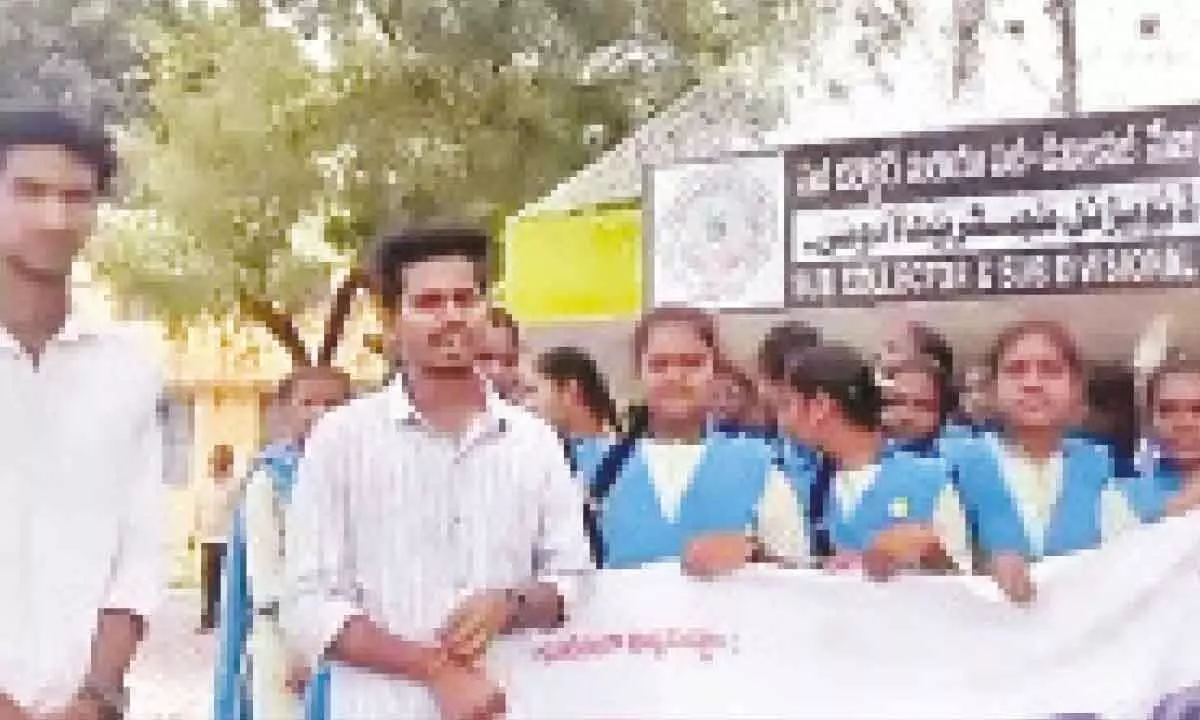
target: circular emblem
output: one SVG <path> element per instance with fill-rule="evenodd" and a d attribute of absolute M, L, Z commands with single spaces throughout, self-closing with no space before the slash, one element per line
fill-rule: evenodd
<path fill-rule="evenodd" d="M 691 173 L 686 188 L 674 200 L 661 220 L 666 226 L 656 228 L 657 252 L 660 262 L 658 270 L 668 276 L 670 286 L 679 288 L 690 304 L 738 306 L 762 268 L 769 262 L 778 241 L 778 196 L 776 190 L 760 179 L 727 165 L 702 168 Z"/>

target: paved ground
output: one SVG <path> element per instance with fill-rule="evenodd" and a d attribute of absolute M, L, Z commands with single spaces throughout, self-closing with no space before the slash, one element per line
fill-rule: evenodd
<path fill-rule="evenodd" d="M 195 629 L 198 622 L 199 594 L 193 590 L 174 590 L 160 616 L 151 619 L 149 634 L 130 673 L 129 686 L 131 705 L 127 720 L 212 720 L 212 692 L 215 643 L 213 635 L 196 635 Z"/>

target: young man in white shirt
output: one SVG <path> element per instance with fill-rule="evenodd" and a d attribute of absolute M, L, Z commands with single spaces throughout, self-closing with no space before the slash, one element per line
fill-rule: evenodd
<path fill-rule="evenodd" d="M 27 720 L 46 717 L 92 720 L 120 717 L 124 703 L 124 676 L 144 631 L 145 619 L 155 608 L 165 587 L 165 488 L 162 475 L 163 440 L 157 410 L 162 384 L 156 360 L 125 333 L 87 319 L 71 309 L 69 284 L 72 262 L 91 232 L 99 200 L 107 188 L 116 163 L 106 136 L 53 110 L 0 109 L 0 459 L 0 566 L 5 572 L 0 601 L 0 720 Z"/>
<path fill-rule="evenodd" d="M 323 417 L 309 438 L 286 519 L 285 581 L 280 610 L 283 628 L 296 648 L 312 662 L 321 657 L 331 662 L 331 720 L 483 720 L 500 716 L 504 708 L 503 692 L 486 674 L 481 661 L 492 639 L 513 629 L 558 626 L 591 562 L 583 527 L 583 495 L 572 478 L 554 431 L 530 412 L 498 398 L 476 371 L 477 350 L 486 320 L 486 274 L 489 237 L 466 229 L 410 230 L 383 240 L 376 260 L 377 290 L 401 358 L 399 375 L 385 390 L 359 399 Z"/>

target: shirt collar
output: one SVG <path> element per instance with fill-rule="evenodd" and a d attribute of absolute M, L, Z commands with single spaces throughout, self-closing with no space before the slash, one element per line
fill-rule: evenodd
<path fill-rule="evenodd" d="M 479 376 L 479 380 L 485 387 L 485 400 L 483 412 L 476 422 L 481 421 L 480 430 L 504 433 L 512 421 L 512 417 L 517 408 L 500 397 L 491 383 Z M 403 375 L 398 374 L 387 388 L 389 417 L 396 423 L 411 426 L 421 426 L 425 423 L 419 411 L 415 406 L 407 389 L 407 385 Z"/>
<path fill-rule="evenodd" d="M 105 324 L 79 308 L 73 308 L 66 317 L 62 326 L 51 339 L 50 343 L 73 343 L 96 337 L 103 333 Z M 8 349 L 23 350 L 22 346 L 4 326 L 0 325 L 0 349 Z"/>

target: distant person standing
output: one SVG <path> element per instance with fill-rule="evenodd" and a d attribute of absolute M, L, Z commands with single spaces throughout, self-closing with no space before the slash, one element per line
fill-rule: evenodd
<path fill-rule="evenodd" d="M 508 312 L 500 308 L 492 308 L 488 313 L 486 326 L 483 333 L 481 346 L 478 356 L 478 366 L 483 375 L 492 383 L 495 390 L 502 398 L 515 402 L 522 401 L 526 392 L 526 379 L 521 367 L 521 343 L 519 326 Z"/>
<path fill-rule="evenodd" d="M 201 479 L 197 492 L 195 532 L 200 547 L 202 606 L 200 632 L 208 632 L 214 629 L 220 590 L 221 567 L 231 526 L 232 517 L 239 499 L 241 487 L 235 475 L 235 450 L 227 444 L 219 444 L 213 447 L 209 457 L 207 476 Z"/>
<path fill-rule="evenodd" d="M 72 263 L 91 233 L 100 197 L 107 191 L 116 163 L 105 134 L 52 109 L 0 109 L 0 567 L 5 575 L 0 594 L 0 720 L 22 720 L 49 717 L 87 720 L 119 718 L 125 710 L 125 674 L 144 632 L 147 618 L 161 601 L 167 572 L 166 493 L 162 467 L 163 435 L 157 411 L 163 383 L 156 359 L 126 332 L 106 322 L 90 319 L 72 305 L 69 288 Z"/>

